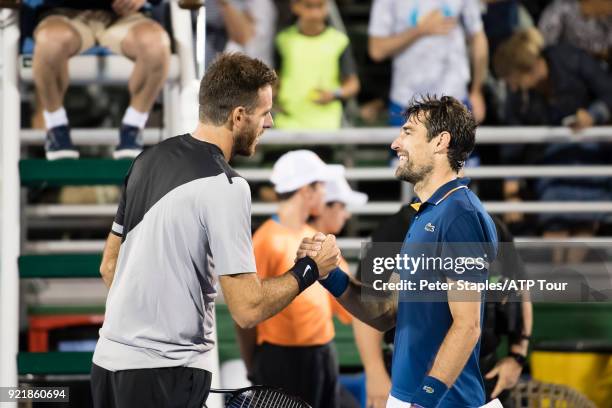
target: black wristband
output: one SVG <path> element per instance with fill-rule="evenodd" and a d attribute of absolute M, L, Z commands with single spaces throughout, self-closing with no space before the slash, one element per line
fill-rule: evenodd
<path fill-rule="evenodd" d="M 306 257 L 299 259 L 294 266 L 290 271 L 296 279 L 298 283 L 300 293 L 317 281 L 319 277 L 319 273 L 317 265 L 315 261 L 311 257 L 306 256 Z"/>
<path fill-rule="evenodd" d="M 514 352 L 511 352 L 507 355 L 510 357 L 514 359 L 519 365 L 524 366 L 527 360 L 528 359 L 524 356 L 518 353 Z"/>

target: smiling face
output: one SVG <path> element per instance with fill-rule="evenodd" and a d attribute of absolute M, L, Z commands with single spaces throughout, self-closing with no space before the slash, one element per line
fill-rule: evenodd
<path fill-rule="evenodd" d="M 253 156 L 257 144 L 265 129 L 273 127 L 273 122 L 271 114 L 272 104 L 272 87 L 268 85 L 259 89 L 258 96 L 258 102 L 256 108 L 249 114 L 245 109 L 240 122 L 235 122 L 234 133 L 234 142 L 232 151 L 232 155 Z"/>
<path fill-rule="evenodd" d="M 415 184 L 426 178 L 434 170 L 434 156 L 437 137 L 432 138 L 429 141 L 428 131 L 422 120 L 425 114 L 421 113 L 417 115 L 411 115 L 402 128 L 400 134 L 393 142 L 391 147 L 397 154 L 399 161 L 395 174 L 398 179 Z"/>

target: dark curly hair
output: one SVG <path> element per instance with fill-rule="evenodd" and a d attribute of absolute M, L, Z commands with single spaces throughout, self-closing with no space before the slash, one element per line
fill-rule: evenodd
<path fill-rule="evenodd" d="M 451 136 L 448 151 L 448 158 L 450 166 L 455 172 L 459 172 L 475 146 L 475 139 L 476 123 L 474 118 L 465 105 L 454 98 L 449 96 L 442 96 L 440 99 L 435 96 L 426 95 L 412 101 L 404 112 L 404 115 L 407 121 L 414 115 L 426 128 L 428 132 L 428 141 L 437 136 L 442 132 L 447 131 Z"/>

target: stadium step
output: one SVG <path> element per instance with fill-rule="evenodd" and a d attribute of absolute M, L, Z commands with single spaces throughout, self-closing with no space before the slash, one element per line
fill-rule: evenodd
<path fill-rule="evenodd" d="M 93 352 L 43 352 L 39 353 L 27 352 L 20 352 L 18 355 L 18 371 L 19 375 L 65 375 L 88 374 L 91 369 Z"/>
<path fill-rule="evenodd" d="M 100 278 L 99 267 L 101 260 L 101 254 L 39 254 L 34 255 L 23 255 L 19 257 L 19 274 L 22 279 L 44 278 L 48 279 L 63 278 Z"/>
<path fill-rule="evenodd" d="M 33 187 L 75 185 L 118 185 L 122 183 L 127 172 L 131 164 L 131 160 L 91 159 L 49 161 L 41 159 L 25 159 L 20 161 L 19 166 L 22 186 Z"/>

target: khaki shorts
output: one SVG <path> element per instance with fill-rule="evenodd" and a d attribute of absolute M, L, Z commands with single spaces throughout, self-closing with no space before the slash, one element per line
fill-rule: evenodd
<path fill-rule="evenodd" d="M 123 51 L 121 47 L 121 43 L 132 27 L 142 22 L 153 21 L 139 12 L 120 17 L 113 13 L 105 10 L 78 10 L 72 9 L 58 8 L 52 10 L 37 26 L 36 30 L 43 26 L 48 19 L 55 19 L 60 18 L 76 30 L 80 34 L 81 42 L 80 53 L 92 47 L 96 44 L 107 48 L 114 53 L 124 55 Z"/>

